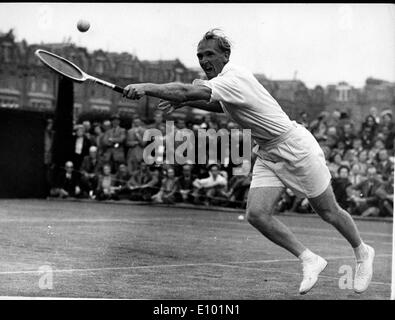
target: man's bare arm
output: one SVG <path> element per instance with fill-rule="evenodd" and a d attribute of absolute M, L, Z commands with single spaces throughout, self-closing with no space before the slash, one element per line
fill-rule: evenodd
<path fill-rule="evenodd" d="M 180 103 L 171 101 L 161 101 L 158 106 L 158 108 L 166 113 L 170 113 L 177 109 L 187 106 L 187 107 L 191 107 L 196 108 L 210 112 L 223 113 L 223 110 L 219 102 L 209 102 L 202 100 L 196 100 L 192 101 L 188 101 Z"/>
<path fill-rule="evenodd" d="M 211 89 L 205 86 L 201 86 L 174 82 L 173 83 L 161 84 L 146 83 L 138 84 L 131 84 L 124 88 L 124 96 L 130 99 L 139 99 L 145 95 L 160 98 L 164 100 L 179 102 L 184 102 L 189 101 L 200 100 L 209 101 L 211 96 Z"/>

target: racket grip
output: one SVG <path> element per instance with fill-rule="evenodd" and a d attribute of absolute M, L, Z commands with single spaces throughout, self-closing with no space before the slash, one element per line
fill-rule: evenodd
<path fill-rule="evenodd" d="M 117 92 L 122 93 L 124 92 L 124 88 L 123 88 L 119 86 L 115 85 L 113 89 L 113 90 Z"/>

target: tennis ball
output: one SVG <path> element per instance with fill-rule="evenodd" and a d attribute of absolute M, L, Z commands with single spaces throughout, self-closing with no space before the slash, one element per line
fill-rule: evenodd
<path fill-rule="evenodd" d="M 78 21 L 77 26 L 77 27 L 80 32 L 84 32 L 88 31 L 90 27 L 90 23 L 86 20 L 81 19 L 81 20 Z"/>

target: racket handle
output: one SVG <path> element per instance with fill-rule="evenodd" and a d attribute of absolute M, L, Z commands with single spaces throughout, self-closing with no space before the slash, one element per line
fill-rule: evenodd
<path fill-rule="evenodd" d="M 117 92 L 122 93 L 124 92 L 124 88 L 123 88 L 119 86 L 115 85 L 113 89 L 113 90 Z"/>

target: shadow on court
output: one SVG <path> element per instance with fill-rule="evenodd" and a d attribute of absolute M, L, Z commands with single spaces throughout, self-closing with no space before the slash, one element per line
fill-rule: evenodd
<path fill-rule="evenodd" d="M 361 295 L 354 294 L 347 286 L 347 272 L 354 269 L 353 251 L 345 240 L 330 226 L 318 218 L 303 216 L 279 216 L 306 245 L 330 261 L 314 289 L 306 295 L 300 296 L 297 291 L 301 280 L 301 265 L 293 256 L 265 239 L 245 221 L 238 221 L 238 213 L 178 208 L 61 201 L 31 200 L 0 200 L 0 221 L 3 229 L 0 235 L 0 296 L 98 298 L 161 299 L 389 299 L 391 290 L 392 222 L 357 221 L 363 238 L 376 248 L 375 273 L 369 290 Z"/>

